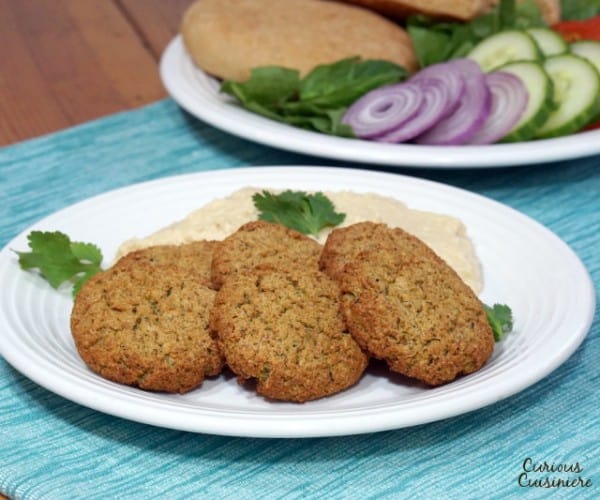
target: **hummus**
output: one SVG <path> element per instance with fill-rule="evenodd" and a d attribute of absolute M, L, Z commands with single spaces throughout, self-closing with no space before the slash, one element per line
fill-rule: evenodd
<path fill-rule="evenodd" d="M 481 268 L 472 244 L 461 221 L 446 215 L 410 209 L 406 205 L 395 199 L 374 194 L 362 194 L 345 191 L 324 193 L 335 205 L 336 211 L 345 213 L 346 217 L 341 227 L 364 221 L 384 223 L 392 227 L 399 227 L 419 238 L 429 246 L 454 269 L 465 282 L 478 294 L 482 288 Z M 258 219 L 258 211 L 253 205 L 252 194 L 263 189 L 257 188 L 243 188 L 224 198 L 216 199 L 191 213 L 182 220 L 174 223 L 144 238 L 133 238 L 123 243 L 118 251 L 117 258 L 138 249 L 150 246 L 164 244 L 180 244 L 198 240 L 221 240 L 235 231 L 246 222 Z M 320 232 L 316 239 L 323 244 L 332 228 L 327 228 Z"/>

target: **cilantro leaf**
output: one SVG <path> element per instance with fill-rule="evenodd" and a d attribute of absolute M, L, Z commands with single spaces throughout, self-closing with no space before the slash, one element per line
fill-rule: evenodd
<path fill-rule="evenodd" d="M 262 193 L 255 193 L 252 198 L 255 206 L 259 211 L 259 219 L 274 223 L 277 223 L 306 234 L 315 235 L 323 228 L 340 224 L 346 218 L 344 213 L 336 213 L 333 203 L 322 193 L 309 194 L 305 192 L 288 190 L 279 194 L 274 194 L 263 189 Z"/>
<path fill-rule="evenodd" d="M 19 257 L 20 267 L 25 270 L 38 269 L 41 275 L 53 288 L 57 288 L 63 283 L 69 281 L 73 284 L 73 296 L 75 296 L 85 281 L 101 270 L 102 254 L 98 247 L 90 243 L 72 242 L 68 236 L 60 231 L 52 232 L 32 231 L 28 236 L 30 252 L 15 252 Z"/>
<path fill-rule="evenodd" d="M 513 325 L 513 321 L 512 312 L 509 306 L 502 304 L 495 304 L 491 307 L 487 305 L 483 304 L 483 307 L 486 313 L 488 321 L 493 331 L 495 341 L 501 341 L 506 334 L 512 331 Z"/>

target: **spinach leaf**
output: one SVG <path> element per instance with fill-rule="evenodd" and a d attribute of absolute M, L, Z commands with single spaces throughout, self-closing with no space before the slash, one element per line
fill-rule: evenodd
<path fill-rule="evenodd" d="M 469 23 L 455 22 L 440 22 L 427 16 L 419 15 L 410 16 L 407 21 L 407 30 L 412 40 L 419 63 L 423 67 L 452 59 L 466 56 L 479 41 L 501 30 L 545 25 L 537 4 L 532 0 L 527 0 L 516 5 L 514 0 L 502 0 L 497 8 L 486 14 L 477 17 Z"/>
<path fill-rule="evenodd" d="M 402 68 L 388 61 L 376 60 L 361 61 L 358 57 L 344 59 L 332 64 L 318 66 L 303 79 L 300 86 L 300 101 L 330 108 L 349 105 L 368 91 L 388 83 L 404 79 L 408 73 Z"/>
<path fill-rule="evenodd" d="M 247 109 L 273 119 L 296 126 L 329 134 L 350 137 L 354 136 L 350 127 L 340 122 L 348 106 L 364 94 L 378 87 L 404 80 L 408 74 L 405 69 L 391 62 L 374 60 L 362 60 L 356 56 L 328 64 L 318 66 L 303 78 L 300 78 L 298 71 L 274 66 L 254 68 L 248 81 L 241 82 L 226 80 L 221 84 L 221 91 L 235 97 Z"/>
<path fill-rule="evenodd" d="M 584 20 L 595 16 L 600 15 L 600 0 L 561 0 L 561 12 L 563 20 Z"/>

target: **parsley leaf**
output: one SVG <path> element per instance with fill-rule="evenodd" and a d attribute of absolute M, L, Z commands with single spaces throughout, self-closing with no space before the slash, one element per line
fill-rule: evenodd
<path fill-rule="evenodd" d="M 255 206 L 259 211 L 259 219 L 274 223 L 277 223 L 306 234 L 315 235 L 325 227 L 338 225 L 346 218 L 344 213 L 336 213 L 333 203 L 322 193 L 309 194 L 305 192 L 288 190 L 279 194 L 273 194 L 263 189 L 262 193 L 255 193 L 252 198 Z"/>
<path fill-rule="evenodd" d="M 483 307 L 487 315 L 488 322 L 492 328 L 494 335 L 494 339 L 497 341 L 501 341 L 506 334 L 512 331 L 513 325 L 513 321 L 512 312 L 509 306 L 502 304 L 495 304 L 491 307 L 487 305 L 483 304 Z"/>
<path fill-rule="evenodd" d="M 73 297 L 77 294 L 83 284 L 96 273 L 101 271 L 102 253 L 98 247 L 90 243 L 72 242 L 68 236 L 60 231 L 52 232 L 32 231 L 28 236 L 30 252 L 15 252 L 19 257 L 20 267 L 25 270 L 38 269 L 42 277 L 48 281 L 53 288 L 57 288 L 63 283 L 69 281 L 73 284 Z"/>

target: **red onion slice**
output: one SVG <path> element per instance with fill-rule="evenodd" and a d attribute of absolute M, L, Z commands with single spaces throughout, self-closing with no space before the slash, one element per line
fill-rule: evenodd
<path fill-rule="evenodd" d="M 387 86 L 371 91 L 360 98 L 348 108 L 342 119 L 342 123 L 348 124 L 359 138 L 372 138 L 386 133 L 399 127 L 418 113 L 424 100 L 424 97 L 418 84 L 402 83 Z"/>
<path fill-rule="evenodd" d="M 486 83 L 491 92 L 492 100 L 491 113 L 487 120 L 484 124 L 468 142 L 470 144 L 491 144 L 496 142 L 506 135 L 520 119 L 526 108 L 529 98 L 528 91 L 520 78 L 511 73 L 499 71 L 490 73 L 485 76 Z"/>
<path fill-rule="evenodd" d="M 487 119 L 491 110 L 491 93 L 485 82 L 485 76 L 476 62 L 468 59 L 458 59 L 451 61 L 462 73 L 465 83 L 465 90 L 458 106 L 452 113 L 415 139 L 415 143 L 429 145 L 457 145 L 467 143 Z"/>
<path fill-rule="evenodd" d="M 441 120 L 447 112 L 447 103 L 449 99 L 448 93 L 448 89 L 440 80 L 432 80 L 419 84 L 424 100 L 423 104 L 416 115 L 399 127 L 383 135 L 374 138 L 374 140 L 381 142 L 398 143 L 407 141 L 415 137 L 429 129 Z"/>
<path fill-rule="evenodd" d="M 451 113 L 458 105 L 462 97 L 465 90 L 465 81 L 460 70 L 460 65 L 453 62 L 446 62 L 429 66 L 419 71 L 412 76 L 409 81 L 422 84 L 434 81 L 439 81 L 447 87 L 448 93 L 448 98 L 446 110 L 447 114 Z"/>

